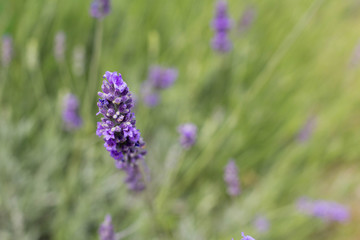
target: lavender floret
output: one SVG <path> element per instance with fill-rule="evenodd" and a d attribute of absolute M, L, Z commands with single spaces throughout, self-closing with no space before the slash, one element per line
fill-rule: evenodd
<path fill-rule="evenodd" d="M 156 89 L 165 89 L 171 87 L 175 81 L 178 75 L 178 73 L 176 69 L 172 68 L 165 68 L 158 66 L 152 66 L 150 69 L 149 74 L 149 78 L 148 80 L 151 85 Z"/>
<path fill-rule="evenodd" d="M 245 235 L 242 231 L 242 239 L 240 240 L 256 240 L 254 238 L 248 235 Z"/>
<path fill-rule="evenodd" d="M 244 12 L 239 22 L 239 24 L 238 29 L 240 33 L 242 33 L 249 29 L 254 21 L 256 16 L 256 12 L 254 8 L 252 7 L 247 7 Z"/>
<path fill-rule="evenodd" d="M 109 14 L 111 9 L 110 0 L 94 0 L 91 5 L 90 10 L 90 14 L 92 17 L 100 19 L 103 18 Z"/>
<path fill-rule="evenodd" d="M 258 232 L 263 233 L 268 232 L 270 225 L 269 221 L 268 220 L 265 216 L 260 215 L 258 216 L 257 216 L 254 222 L 254 225 Z"/>
<path fill-rule="evenodd" d="M 225 0 L 219 0 L 217 3 L 216 7 L 215 16 L 212 22 L 212 26 L 215 32 L 215 35 L 211 42 L 213 49 L 219 52 L 223 53 L 227 52 L 231 50 L 232 46 L 231 42 L 228 37 L 228 33 L 232 26 L 232 21 L 228 16 L 228 11 L 227 4 Z"/>
<path fill-rule="evenodd" d="M 115 159 L 115 166 L 119 169 L 124 170 L 128 175 L 125 181 L 128 185 L 129 189 L 138 191 L 139 189 L 143 190 L 143 187 L 137 187 L 141 185 L 140 181 L 142 181 L 139 169 L 139 160 L 143 160 L 146 153 L 144 149 L 145 143 L 140 136 L 140 132 L 135 125 L 136 122 L 135 115 L 132 111 L 134 105 L 132 97 L 127 85 L 123 80 L 121 75 L 116 72 L 105 72 L 102 88 L 103 92 L 99 92 L 98 94 L 100 98 L 97 104 L 99 108 L 98 114 L 102 114 L 101 122 L 97 122 L 97 129 L 96 134 L 104 139 L 106 150 L 110 152 L 110 156 Z"/>
<path fill-rule="evenodd" d="M 197 126 L 191 123 L 185 123 L 187 124 L 183 124 L 178 127 L 178 131 L 180 134 L 180 144 L 181 144 L 183 148 L 188 149 L 192 147 L 195 144 L 197 136 Z"/>
<path fill-rule="evenodd" d="M 81 127 L 82 125 L 82 119 L 79 115 L 79 104 L 78 100 L 76 96 L 72 94 L 68 94 L 64 96 L 63 103 L 63 112 L 62 114 L 63 120 L 65 124 L 65 128 L 70 131 Z"/>
<path fill-rule="evenodd" d="M 10 63 L 12 59 L 13 49 L 13 44 L 12 37 L 8 35 L 4 35 L 2 41 L 2 65 L 4 66 L 8 66 Z"/>
<path fill-rule="evenodd" d="M 306 121 L 304 126 L 302 128 L 298 134 L 297 139 L 299 142 L 303 143 L 308 141 L 311 137 L 314 130 L 316 126 L 316 120 L 315 116 L 310 116 Z"/>
<path fill-rule="evenodd" d="M 145 104 L 150 107 L 154 107 L 159 104 L 160 97 L 158 93 L 158 90 L 157 92 L 147 80 L 141 87 L 141 92 L 142 98 Z"/>
<path fill-rule="evenodd" d="M 233 197 L 239 195 L 241 191 L 240 186 L 238 174 L 238 169 L 234 160 L 230 160 L 226 166 L 225 168 L 224 175 L 224 179 L 227 185 L 227 191 L 229 195 Z"/>
<path fill-rule="evenodd" d="M 152 66 L 149 70 L 148 78 L 143 84 L 141 90 L 142 98 L 144 102 L 147 106 L 152 107 L 156 106 L 160 102 L 160 97 L 159 92 L 172 86 L 177 78 L 178 76 L 178 71 L 174 68 L 166 68 L 158 66 Z"/>
<path fill-rule="evenodd" d="M 115 240 L 115 233 L 113 228 L 111 216 L 109 215 L 108 214 L 105 218 L 104 222 L 100 225 L 99 232 L 99 234 L 100 240 Z"/>
<path fill-rule="evenodd" d="M 311 200 L 307 198 L 300 198 L 297 203 L 297 206 L 298 210 L 307 215 L 313 216 L 325 220 L 323 221 L 345 222 L 350 218 L 350 215 L 348 209 L 343 205 L 332 201 L 316 200 Z"/>

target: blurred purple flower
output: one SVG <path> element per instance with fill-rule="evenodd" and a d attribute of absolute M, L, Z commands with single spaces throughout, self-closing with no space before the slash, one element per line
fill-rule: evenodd
<path fill-rule="evenodd" d="M 114 158 L 116 167 L 125 171 L 129 175 L 125 180 L 130 190 L 139 190 L 141 183 L 137 182 L 142 180 L 138 166 L 139 160 L 143 160 L 146 153 L 144 149 L 145 143 L 140 136 L 140 132 L 135 125 L 136 122 L 135 115 L 132 111 L 133 105 L 133 100 L 127 85 L 123 80 L 121 75 L 116 72 L 109 72 L 107 71 L 103 77 L 106 80 L 103 80 L 102 88 L 103 92 L 97 93 L 100 97 L 99 102 L 97 104 L 99 108 L 98 114 L 102 114 L 101 122 L 97 122 L 97 135 L 103 138 L 105 142 L 104 147 L 110 152 L 110 156 Z"/>
<path fill-rule="evenodd" d="M 228 17 L 228 13 L 227 2 L 224 0 L 219 0 L 217 3 L 215 12 L 215 16 L 212 22 L 212 26 L 215 31 L 215 35 L 211 42 L 213 49 L 219 52 L 224 53 L 230 51 L 232 47 L 232 45 L 228 37 L 228 33 L 231 28 L 232 24 L 232 20 Z"/>
<path fill-rule="evenodd" d="M 148 81 L 147 81 L 143 83 L 141 87 L 141 92 L 142 98 L 145 104 L 150 107 L 154 107 L 159 103 L 159 99 L 160 97 L 156 90 L 150 85 Z"/>
<path fill-rule="evenodd" d="M 81 127 L 82 125 L 82 120 L 78 113 L 79 111 L 79 104 L 78 100 L 76 96 L 72 94 L 68 94 L 64 96 L 63 103 L 63 112 L 62 114 L 63 120 L 65 124 L 65 128 L 70 131 Z"/>
<path fill-rule="evenodd" d="M 148 80 L 152 87 L 156 89 L 165 89 L 171 87 L 176 79 L 177 79 L 178 73 L 177 69 L 171 68 L 165 68 L 158 66 L 152 66 L 149 71 L 149 75 Z"/>
<path fill-rule="evenodd" d="M 245 10 L 239 22 L 238 27 L 239 32 L 242 33 L 249 29 L 254 21 L 256 16 L 256 12 L 254 8 L 249 6 L 245 9 Z"/>
<path fill-rule="evenodd" d="M 66 36 L 64 32 L 62 31 L 58 31 L 56 35 L 54 41 L 54 55 L 57 62 L 63 62 L 65 58 L 66 39 Z"/>
<path fill-rule="evenodd" d="M 332 201 L 318 200 L 312 200 L 305 198 L 300 198 L 297 204 L 298 210 L 307 215 L 310 215 L 315 217 L 320 218 L 326 221 L 345 222 L 350 219 L 350 214 L 347 208 L 343 205 Z"/>
<path fill-rule="evenodd" d="M 107 215 L 105 218 L 104 222 L 100 225 L 99 232 L 99 234 L 100 240 L 114 240 L 116 239 L 115 234 L 112 223 L 112 220 L 110 215 Z"/>
<path fill-rule="evenodd" d="M 135 192 L 139 192 L 145 189 L 145 185 L 142 178 L 142 175 L 138 166 L 136 165 L 133 167 L 129 167 L 125 169 L 127 176 L 125 180 L 125 183 L 127 183 L 128 188 L 133 191 Z"/>
<path fill-rule="evenodd" d="M 13 49 L 13 44 L 12 37 L 8 35 L 4 35 L 2 39 L 2 65 L 4 66 L 8 66 L 10 63 L 12 59 Z"/>
<path fill-rule="evenodd" d="M 265 216 L 260 215 L 258 216 L 257 216 L 254 222 L 254 225 L 258 232 L 263 233 L 268 232 L 270 225 L 269 221 L 268 220 Z"/>
<path fill-rule="evenodd" d="M 309 140 L 316 126 L 316 119 L 314 116 L 310 116 L 306 121 L 304 126 L 302 128 L 298 134 L 297 138 L 299 142 L 305 142 Z"/>
<path fill-rule="evenodd" d="M 103 18 L 110 13 L 111 8 L 110 4 L 110 0 L 93 0 L 93 1 L 90 8 L 90 15 L 95 18 L 99 18 L 97 19 Z"/>
<path fill-rule="evenodd" d="M 244 236 L 246 235 L 242 232 L 242 237 L 244 237 L 240 240 L 256 240 L 254 238 L 248 235 Z"/>
<path fill-rule="evenodd" d="M 147 106 L 152 107 L 156 106 L 160 100 L 159 91 L 171 87 L 174 83 L 178 76 L 178 71 L 174 68 L 166 68 L 158 66 L 152 66 L 149 70 L 148 78 L 143 84 L 141 88 L 141 92 L 142 98 L 144 102 Z"/>
<path fill-rule="evenodd" d="M 240 193 L 241 192 L 239 179 L 238 174 L 238 169 L 234 160 L 230 160 L 226 166 L 225 168 L 224 175 L 224 179 L 227 185 L 227 191 L 230 196 L 238 196 Z"/>
<path fill-rule="evenodd" d="M 185 123 L 187 124 L 183 124 L 178 127 L 178 131 L 180 134 L 180 144 L 181 144 L 183 148 L 188 149 L 195 144 L 197 136 L 197 126 L 191 123 Z"/>

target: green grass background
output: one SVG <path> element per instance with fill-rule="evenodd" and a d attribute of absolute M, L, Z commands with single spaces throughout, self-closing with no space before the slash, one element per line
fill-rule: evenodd
<path fill-rule="evenodd" d="M 360 37 L 360 3 L 356 0 L 341 1 L 335 0 L 276 0 L 228 1 L 230 16 L 237 22 L 247 5 L 252 5 L 257 11 L 255 22 L 245 34 L 239 36 L 234 29 L 230 34 L 235 48 L 228 54 L 220 55 L 212 50 L 209 43 L 214 33 L 209 26 L 214 14 L 214 2 L 210 0 L 112 0 L 112 13 L 99 23 L 88 15 L 90 0 L 0 0 L 0 33 L 12 35 L 14 42 L 14 57 L 10 66 L 1 68 L 0 93 L 0 240 L 16 239 L 27 240 L 98 239 L 97 230 L 107 212 L 112 215 L 115 229 L 123 234 L 125 239 L 174 239 L 219 240 L 240 239 L 242 230 L 258 240 L 346 239 L 355 240 L 360 239 L 360 181 L 359 171 L 360 141 L 360 87 L 358 66 L 350 67 L 349 63 Z M 121 72 L 131 91 L 139 97 L 141 83 L 146 79 L 149 66 L 155 64 L 176 67 L 179 71 L 179 77 L 173 87 L 163 92 L 160 105 L 150 110 L 139 101 L 136 111 L 137 125 L 147 143 L 148 154 L 146 160 L 151 172 L 151 181 L 147 191 L 141 194 L 130 194 L 123 183 L 124 174 L 116 169 L 101 140 L 95 134 L 97 118 L 96 94 L 100 89 L 103 73 L 108 70 Z M 295 210 L 295 202 L 301 196 L 338 201 L 350 207 L 351 219 L 345 224 L 328 223 L 301 215 Z M 79 96 L 84 127 L 76 132 L 64 132 L 61 118 L 62 98 L 67 91 Z M 242 194 L 233 200 L 227 195 L 223 177 L 224 167 L 230 158 L 235 159 L 240 171 Z M 198 142 L 191 150 L 183 151 L 179 145 L 176 127 L 183 122 L 194 122 L 199 128 Z M 53 57 L 54 35 L 61 30 L 67 34 L 66 63 L 58 65 Z M 78 77 L 72 70 L 72 49 L 81 44 L 86 48 L 86 74 Z M 310 116 L 316 116 L 316 127 L 310 139 L 304 143 L 298 143 L 296 136 Z M 101 26 L 103 31 L 98 70 L 91 66 L 96 30 Z M 256 214 L 264 214 L 272 224 L 267 234 L 258 233 L 252 224 Z"/>

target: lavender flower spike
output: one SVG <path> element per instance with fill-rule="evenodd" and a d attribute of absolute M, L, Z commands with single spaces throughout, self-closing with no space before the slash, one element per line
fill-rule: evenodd
<path fill-rule="evenodd" d="M 242 33 L 249 29 L 251 26 L 256 16 L 256 12 L 254 8 L 252 7 L 247 7 L 244 12 L 239 22 L 238 27 L 239 32 Z"/>
<path fill-rule="evenodd" d="M 225 169 L 224 175 L 224 179 L 227 185 L 227 191 L 229 195 L 234 197 L 239 195 L 241 191 L 240 186 L 238 174 L 238 169 L 234 160 L 230 160 L 226 166 Z"/>
<path fill-rule="evenodd" d="M 7 35 L 4 35 L 2 41 L 2 65 L 4 66 L 8 66 L 10 63 L 12 59 L 13 49 L 13 45 L 11 36 Z"/>
<path fill-rule="evenodd" d="M 182 125 L 181 124 L 178 128 L 178 132 L 180 133 L 180 144 L 184 147 L 182 148 L 188 149 L 193 145 L 195 144 L 197 136 L 197 126 L 191 123 L 187 123 Z"/>
<path fill-rule="evenodd" d="M 148 78 L 143 84 L 141 90 L 142 98 L 145 104 L 149 107 L 154 107 L 158 104 L 160 100 L 160 96 L 159 94 L 160 90 L 166 89 L 172 86 L 177 78 L 178 74 L 177 70 L 173 68 L 166 68 L 158 66 L 152 66 L 149 70 Z"/>
<path fill-rule="evenodd" d="M 149 71 L 149 78 L 148 80 L 151 85 L 156 89 L 165 89 L 171 87 L 176 79 L 178 75 L 178 73 L 176 69 L 172 68 L 165 68 L 158 66 L 152 66 Z"/>
<path fill-rule="evenodd" d="M 254 238 L 248 235 L 244 236 L 246 235 L 242 232 L 242 237 L 244 237 L 240 240 L 256 240 Z"/>
<path fill-rule="evenodd" d="M 99 229 L 99 232 L 100 240 L 115 240 L 115 233 L 113 228 L 111 216 L 109 215 L 108 214 L 105 218 L 104 222 L 101 225 Z"/>
<path fill-rule="evenodd" d="M 99 101 L 97 104 L 99 108 L 98 114 L 102 114 L 101 122 L 97 122 L 97 135 L 103 138 L 105 142 L 104 147 L 110 152 L 110 156 L 114 158 L 116 167 L 126 172 L 128 176 L 125 181 L 128 185 L 129 189 L 137 191 L 143 190 L 141 173 L 139 169 L 139 160 L 143 160 L 146 153 L 144 149 L 145 143 L 142 139 L 138 130 L 135 125 L 136 122 L 135 115 L 132 111 L 133 105 L 134 105 L 132 96 L 127 85 L 123 80 L 121 75 L 116 72 L 106 72 L 103 78 L 105 78 L 102 85 L 103 92 L 97 93 L 100 97 Z"/>
<path fill-rule="evenodd" d="M 94 0 L 91 5 L 90 10 L 90 14 L 92 17 L 100 19 L 103 18 L 109 14 L 111 9 L 110 2 L 110 0 Z"/>
<path fill-rule="evenodd" d="M 228 37 L 228 33 L 231 28 L 232 24 L 232 20 L 228 17 L 228 13 L 227 4 L 225 0 L 218 0 L 215 13 L 215 17 L 212 22 L 212 26 L 215 32 L 215 35 L 211 42 L 212 44 L 213 49 L 219 52 L 224 53 L 230 51 L 232 47 L 232 45 Z"/>
<path fill-rule="evenodd" d="M 265 217 L 261 215 L 260 215 L 258 216 L 257 216 L 254 222 L 254 225 L 258 232 L 263 233 L 264 233 L 268 232 L 270 224 L 269 223 L 268 219 Z"/>
<path fill-rule="evenodd" d="M 65 52 L 66 36 L 64 32 L 61 31 L 57 33 L 54 40 L 54 55 L 57 62 L 63 62 L 65 58 Z"/>
<path fill-rule="evenodd" d="M 330 201 L 318 200 L 312 200 L 303 197 L 298 200 L 297 205 L 298 210 L 307 215 L 313 216 L 324 220 L 325 221 L 346 222 L 350 217 L 350 215 L 348 209 L 344 206 L 338 203 Z"/>
<path fill-rule="evenodd" d="M 316 117 L 312 115 L 308 117 L 305 124 L 299 132 L 297 138 L 298 141 L 302 143 L 304 143 L 308 141 L 311 137 L 313 133 L 316 126 Z"/>
<path fill-rule="evenodd" d="M 65 124 L 65 128 L 70 131 L 78 128 L 82 126 L 82 120 L 78 113 L 79 111 L 79 105 L 78 100 L 76 96 L 72 94 L 68 94 L 64 96 L 63 105 L 63 112 L 62 114 L 63 120 Z"/>

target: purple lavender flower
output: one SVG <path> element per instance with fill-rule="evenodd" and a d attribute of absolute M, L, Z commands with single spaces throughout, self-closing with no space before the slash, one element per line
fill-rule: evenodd
<path fill-rule="evenodd" d="M 109 215 L 108 214 L 105 218 L 104 222 L 100 225 L 99 232 L 99 234 L 100 240 L 115 240 L 115 233 L 113 228 L 111 216 Z"/>
<path fill-rule="evenodd" d="M 267 232 L 269 230 L 269 226 L 270 226 L 268 219 L 264 216 L 261 215 L 257 216 L 254 222 L 254 225 L 258 232 L 263 233 Z"/>
<path fill-rule="evenodd" d="M 66 37 L 65 33 L 63 31 L 59 31 L 56 35 L 54 41 L 54 55 L 57 62 L 63 62 L 65 58 L 65 53 Z"/>
<path fill-rule="evenodd" d="M 103 18 L 110 13 L 111 6 L 110 5 L 110 0 L 94 0 L 91 5 L 90 10 L 90 15 L 95 18 Z"/>
<path fill-rule="evenodd" d="M 152 66 L 149 71 L 149 75 L 148 80 L 151 85 L 153 88 L 158 89 L 165 89 L 171 87 L 176 79 L 177 79 L 178 73 L 177 69 L 171 68 L 165 68 L 158 66 Z"/>
<path fill-rule="evenodd" d="M 249 29 L 251 26 L 256 16 L 256 12 L 254 8 L 252 7 L 247 7 L 244 12 L 239 22 L 238 27 L 239 32 L 242 33 Z"/>
<path fill-rule="evenodd" d="M 306 121 L 305 125 L 302 128 L 298 134 L 297 138 L 299 142 L 301 142 L 303 143 L 309 140 L 316 126 L 316 119 L 314 116 L 310 116 Z"/>
<path fill-rule="evenodd" d="M 213 49 L 219 52 L 224 53 L 230 51 L 232 47 L 232 45 L 228 37 L 228 33 L 232 25 L 232 20 L 228 17 L 228 13 L 227 4 L 225 0 L 218 0 L 216 8 L 215 17 L 212 22 L 212 26 L 215 31 L 215 35 L 211 42 L 212 44 Z"/>
<path fill-rule="evenodd" d="M 150 85 L 148 81 L 142 84 L 141 91 L 142 98 L 145 104 L 150 107 L 155 107 L 159 102 L 160 97 L 157 91 Z"/>
<path fill-rule="evenodd" d="M 225 168 L 224 175 L 224 179 L 227 185 L 227 191 L 229 195 L 234 197 L 239 195 L 241 191 L 240 186 L 238 174 L 238 169 L 234 160 L 230 160 L 226 166 Z"/>
<path fill-rule="evenodd" d="M 62 114 L 63 120 L 65 124 L 65 128 L 68 130 L 73 130 L 78 128 L 82 126 L 82 120 L 78 113 L 79 111 L 79 104 L 78 100 L 76 96 L 72 94 L 68 94 L 64 96 L 63 103 L 63 112 Z"/>
<path fill-rule="evenodd" d="M 350 215 L 348 209 L 344 206 L 338 203 L 330 201 L 318 200 L 312 200 L 305 198 L 300 198 L 298 201 L 297 206 L 300 211 L 305 214 L 308 215 L 323 219 L 325 221 L 346 222 L 350 217 Z"/>
<path fill-rule="evenodd" d="M 185 123 L 187 124 L 183 124 L 178 127 L 178 131 L 180 134 L 180 144 L 184 147 L 182 148 L 188 149 L 195 144 L 197 136 L 197 126 L 191 123 Z"/>
<path fill-rule="evenodd" d="M 244 236 L 246 235 L 242 232 L 242 237 L 244 237 L 240 240 L 256 240 L 254 238 L 248 235 Z"/>
<path fill-rule="evenodd" d="M 2 65 L 4 66 L 8 66 L 10 63 L 12 59 L 13 50 L 12 37 L 8 35 L 4 35 L 2 41 Z"/>
<path fill-rule="evenodd" d="M 152 107 L 156 106 L 159 102 L 160 100 L 160 96 L 159 94 L 160 90 L 166 89 L 172 86 L 177 78 L 178 74 L 177 70 L 173 68 L 166 68 L 158 66 L 152 66 L 149 70 L 148 78 L 143 84 L 141 90 L 142 98 L 144 102 L 147 106 Z"/>
<path fill-rule="evenodd" d="M 349 213 L 347 208 L 339 203 L 327 201 L 316 201 L 313 207 L 312 214 L 316 217 L 329 221 L 344 222 L 348 220 L 349 218 Z"/>
<path fill-rule="evenodd" d="M 132 112 L 133 104 L 132 96 L 127 85 L 123 80 L 121 75 L 116 72 L 109 72 L 107 71 L 104 76 L 105 80 L 103 81 L 102 88 L 103 92 L 97 93 L 100 97 L 99 101 L 97 104 L 99 108 L 98 114 L 102 114 L 101 122 L 97 122 L 97 135 L 103 138 L 105 142 L 104 147 L 110 152 L 110 156 L 114 158 L 116 167 L 125 171 L 129 175 L 125 180 L 130 190 L 142 190 L 140 181 L 142 180 L 138 164 L 143 158 L 146 153 L 144 149 L 145 143 L 142 139 L 138 130 L 135 125 L 136 122 L 134 113 Z"/>

